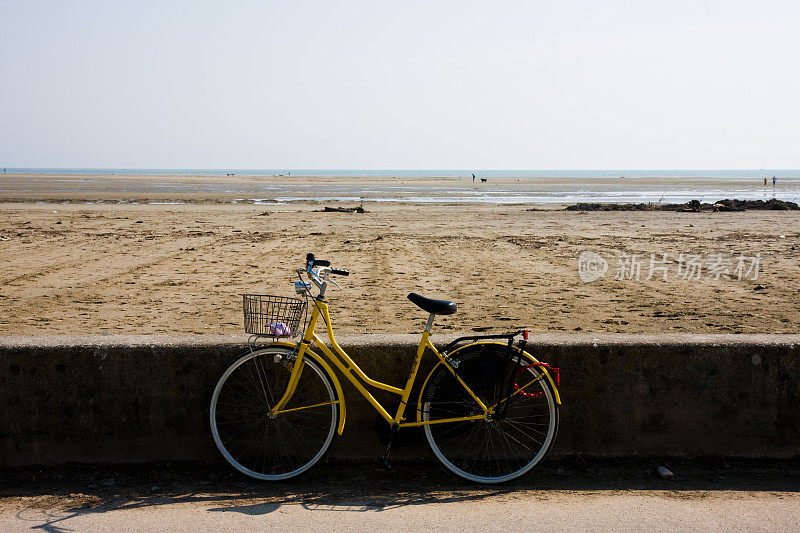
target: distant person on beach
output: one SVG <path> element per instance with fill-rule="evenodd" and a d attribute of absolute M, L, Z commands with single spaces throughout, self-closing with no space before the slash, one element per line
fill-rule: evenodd
<path fill-rule="evenodd" d="M 776 185 L 776 178 L 775 174 L 772 178 L 773 186 L 774 188 Z"/>
<path fill-rule="evenodd" d="M 764 186 L 767 186 L 767 178 L 765 177 L 763 178 L 764 184 Z"/>
<path fill-rule="evenodd" d="M 472 182 L 475 183 L 475 179 L 476 177 L 474 173 L 472 175 Z"/>

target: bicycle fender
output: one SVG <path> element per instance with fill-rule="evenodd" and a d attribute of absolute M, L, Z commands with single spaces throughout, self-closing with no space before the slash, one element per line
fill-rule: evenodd
<path fill-rule="evenodd" d="M 549 371 L 543 367 L 539 367 L 540 370 L 544 372 L 549 382 L 554 393 L 554 398 L 557 404 L 561 405 L 560 393 L 556 384 Z M 508 348 L 508 344 L 494 341 L 485 341 L 471 344 L 457 349 L 452 352 L 451 355 L 468 346 L 483 345 L 487 344 L 496 345 Z M 541 362 L 526 351 L 522 351 L 523 356 L 531 360 L 531 362 Z M 519 347 L 514 346 L 512 347 L 517 353 L 521 351 Z"/>
<path fill-rule="evenodd" d="M 306 355 L 311 356 L 327 373 L 334 385 L 339 403 L 339 420 L 337 432 L 340 436 L 343 432 L 346 416 L 346 408 L 345 397 L 339 379 L 330 366 L 323 358 L 309 347 L 306 347 Z M 283 341 L 275 341 L 269 346 L 277 346 L 294 349 L 297 344 Z"/>
<path fill-rule="evenodd" d="M 425 379 L 419 393 L 417 405 L 417 421 L 421 422 L 422 395 L 426 388 L 427 383 L 433 374 L 442 363 L 440 360 L 433 368 Z M 506 348 L 509 348 L 507 343 L 491 341 L 485 341 L 468 344 L 458 348 L 447 355 L 452 356 L 461 350 L 469 347 L 473 347 L 477 345 L 494 345 Z M 540 366 L 540 370 L 546 375 L 553 391 L 556 404 L 561 405 L 560 395 L 557 387 L 551 375 L 546 368 Z M 523 352 L 523 356 L 529 359 L 533 362 L 540 362 L 527 352 Z M 519 347 L 513 345 L 513 349 L 519 352 Z"/>

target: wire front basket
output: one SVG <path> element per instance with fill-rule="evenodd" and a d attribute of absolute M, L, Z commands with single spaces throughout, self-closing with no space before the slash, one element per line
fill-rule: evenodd
<path fill-rule="evenodd" d="M 297 298 L 266 295 L 243 294 L 243 304 L 245 331 L 252 335 L 272 337 L 292 337 L 298 334 L 301 320 L 306 308 L 306 301 Z"/>

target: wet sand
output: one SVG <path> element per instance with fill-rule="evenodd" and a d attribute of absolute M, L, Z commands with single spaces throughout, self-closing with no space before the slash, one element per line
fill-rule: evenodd
<path fill-rule="evenodd" d="M 336 328 L 341 333 L 415 332 L 422 329 L 426 314 L 405 299 L 408 292 L 457 300 L 459 313 L 437 319 L 437 328 L 450 332 L 527 327 L 536 332 L 599 332 L 796 333 L 800 324 L 800 215 L 796 212 L 690 213 L 658 212 L 571 212 L 549 209 L 531 211 L 531 205 L 423 205 L 364 202 L 367 213 L 324 213 L 319 202 L 260 205 L 222 203 L 220 196 L 182 205 L 86 203 L 79 193 L 63 194 L 75 203 L 34 203 L 49 193 L 28 188 L 13 202 L 0 203 L 0 335 L 132 333 L 242 333 L 241 292 L 292 295 L 292 283 L 307 251 L 353 272 L 329 293 Z M 735 257 L 761 255 L 757 280 L 702 276 L 698 281 L 676 276 L 678 254 L 698 254 L 706 268 L 718 252 Z M 578 275 L 578 255 L 589 249 L 608 260 L 608 272 L 599 280 L 585 284 Z M 614 280 L 620 254 L 636 254 L 643 260 L 639 279 Z M 648 280 L 650 254 L 668 254 L 666 282 L 660 272 Z M 100 191 L 96 199 L 114 198 L 113 191 Z M 164 200 L 156 194 L 142 200 Z"/>
<path fill-rule="evenodd" d="M 309 202 L 321 197 L 363 197 L 365 201 L 380 200 L 406 201 L 410 198 L 422 197 L 429 201 L 437 196 L 442 201 L 476 202 L 487 196 L 504 197 L 513 203 L 517 197 L 528 198 L 560 208 L 569 203 L 594 201 L 592 193 L 603 195 L 634 195 L 631 199 L 607 200 L 625 202 L 649 201 L 658 202 L 659 198 L 686 197 L 682 202 L 695 198 L 708 200 L 712 197 L 768 199 L 777 194 L 784 201 L 800 200 L 800 178 L 780 178 L 778 187 L 764 186 L 760 177 L 744 178 L 588 178 L 582 177 L 490 178 L 487 183 L 473 183 L 470 178 L 448 177 L 417 178 L 413 177 L 342 177 L 163 175 L 0 174 L 0 202 L 17 202 L 84 203 L 89 202 L 126 203 L 169 202 L 214 204 L 219 203 L 266 201 L 279 197 L 290 197 Z M 558 198 L 571 197 L 562 204 Z"/>

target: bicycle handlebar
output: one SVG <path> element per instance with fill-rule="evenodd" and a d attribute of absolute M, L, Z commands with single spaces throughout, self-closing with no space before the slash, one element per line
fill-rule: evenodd
<path fill-rule="evenodd" d="M 327 281 L 330 281 L 338 286 L 334 281 L 329 279 L 329 274 L 344 276 L 349 276 L 349 270 L 330 268 L 330 261 L 316 259 L 313 253 L 309 253 L 306 257 L 306 270 L 298 269 L 298 274 L 304 271 L 317 287 L 320 291 L 320 296 L 323 296 L 327 285 Z"/>
<path fill-rule="evenodd" d="M 312 270 L 318 267 L 330 267 L 330 261 L 324 260 L 316 259 L 314 253 L 308 253 L 306 257 L 306 269 L 309 273 L 313 273 Z M 348 276 L 350 271 L 341 269 L 333 268 L 327 268 L 327 273 L 337 275 Z"/>
<path fill-rule="evenodd" d="M 319 260 L 315 259 L 315 255 L 313 253 L 309 253 L 306 257 L 307 268 L 326 267 L 330 267 L 330 261 L 326 260 Z"/>

